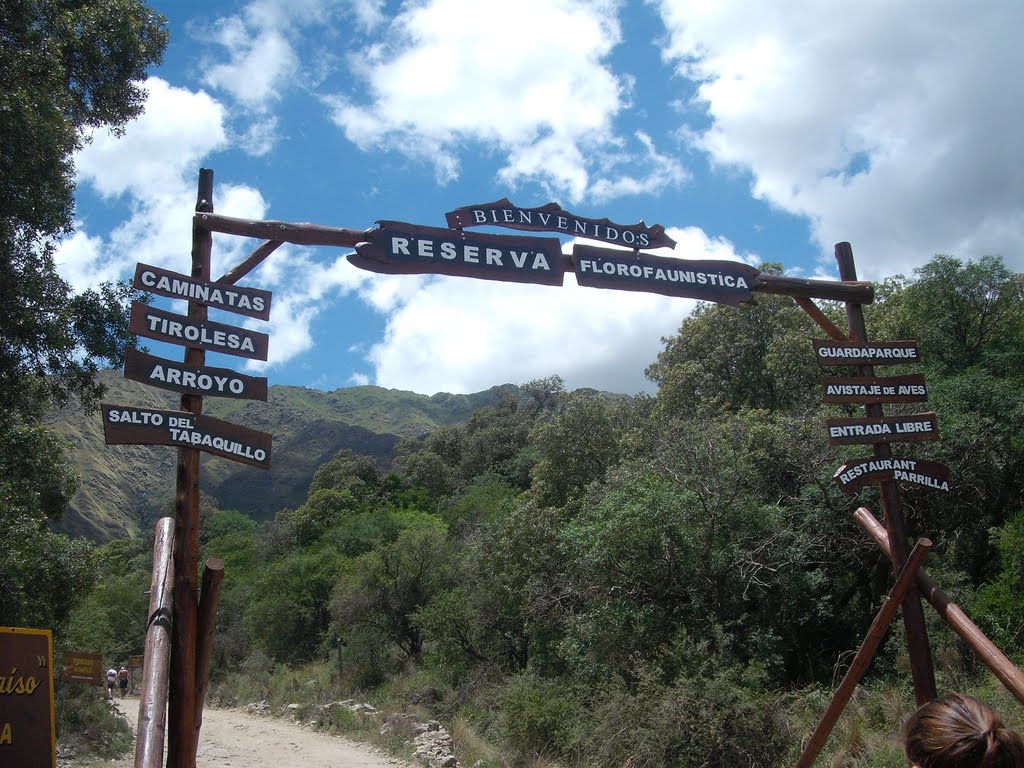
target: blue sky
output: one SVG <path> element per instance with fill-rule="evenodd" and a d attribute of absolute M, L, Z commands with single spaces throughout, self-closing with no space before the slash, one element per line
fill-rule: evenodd
<path fill-rule="evenodd" d="M 835 278 L 833 243 L 851 241 L 862 279 L 909 273 L 939 252 L 971 260 L 994 253 L 1019 272 L 1024 266 L 1024 106 L 1019 83 L 1024 57 L 1016 32 L 1024 26 L 1024 4 L 1016 2 L 788 0 L 784 3 L 581 0 L 419 0 L 415 2 L 268 0 L 237 2 L 162 0 L 150 4 L 167 18 L 171 37 L 163 64 L 150 74 L 146 111 L 119 139 L 100 131 L 79 154 L 76 230 L 57 251 L 61 272 L 77 288 L 132 275 L 136 261 L 188 273 L 198 170 L 214 170 L 216 213 L 366 230 L 383 218 L 443 228 L 445 211 L 506 197 L 527 209 L 554 201 L 578 216 L 663 225 L 677 242 L 673 257 L 782 262 L 787 274 Z M 284 246 L 241 283 L 274 291 L 270 323 L 218 313 L 210 318 L 271 333 L 267 364 L 208 354 L 208 363 L 268 377 L 270 382 L 325 390 L 367 383 L 424 393 L 467 392 L 559 374 L 568 385 L 631 393 L 652 388 L 642 373 L 694 305 L 686 299 L 578 287 L 569 273 L 562 288 L 435 276 L 385 276 L 362 271 L 347 262 L 345 249 Z M 214 240 L 214 274 L 223 274 L 259 243 L 219 234 Z M 154 354 L 180 360 L 182 349 L 146 342 Z"/>

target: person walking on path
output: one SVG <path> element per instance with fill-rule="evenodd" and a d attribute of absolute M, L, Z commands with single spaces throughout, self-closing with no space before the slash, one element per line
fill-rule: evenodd
<path fill-rule="evenodd" d="M 113 692 L 114 686 L 117 679 L 118 671 L 112 668 L 109 668 L 106 673 L 106 695 L 107 699 L 114 699 Z"/>
<path fill-rule="evenodd" d="M 126 666 L 122 665 L 117 674 L 120 691 L 120 696 L 122 699 L 126 697 L 129 683 L 129 672 Z"/>

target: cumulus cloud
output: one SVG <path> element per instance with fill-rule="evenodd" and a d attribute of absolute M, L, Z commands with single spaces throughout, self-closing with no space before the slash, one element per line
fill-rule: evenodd
<path fill-rule="evenodd" d="M 979 4 L 870 2 L 753 4 L 737 1 L 659 0 L 656 4 L 670 33 L 664 53 L 681 75 L 699 82 L 696 100 L 710 119 L 710 126 L 689 129 L 694 144 L 718 164 L 750 172 L 753 194 L 780 208 L 810 218 L 814 240 L 826 251 L 838 240 L 852 241 L 863 276 L 872 279 L 911 269 L 939 251 L 972 257 L 994 252 L 1020 268 L 1024 258 L 1018 244 L 1024 236 L 1024 175 L 1024 138 L 1018 129 L 1024 114 L 1024 101 L 1016 97 L 1018 73 L 1024 69 L 1024 53 L 1015 36 L 1024 21 L 1024 5 L 1008 0 Z"/>

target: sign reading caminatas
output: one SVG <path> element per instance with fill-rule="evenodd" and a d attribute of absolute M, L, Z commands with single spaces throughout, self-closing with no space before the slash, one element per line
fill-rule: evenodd
<path fill-rule="evenodd" d="M 249 316 L 257 319 L 268 320 L 270 315 L 271 292 L 265 290 L 210 282 L 144 264 L 138 262 L 133 282 L 133 287 L 151 293 L 171 298 L 190 300 L 214 308 Z"/>

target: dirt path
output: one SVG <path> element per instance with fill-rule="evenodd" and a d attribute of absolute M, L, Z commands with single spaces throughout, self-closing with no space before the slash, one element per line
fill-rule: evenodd
<path fill-rule="evenodd" d="M 283 719 L 253 715 L 238 710 L 206 708 L 204 712 L 197 762 L 199 768 L 351 768 L 413 768 L 410 764 L 384 754 L 372 748 L 344 738 L 324 734 Z M 116 702 L 130 722 L 134 732 L 138 711 L 138 698 L 128 698 Z M 132 768 L 133 757 L 107 764 L 115 768 Z"/>

